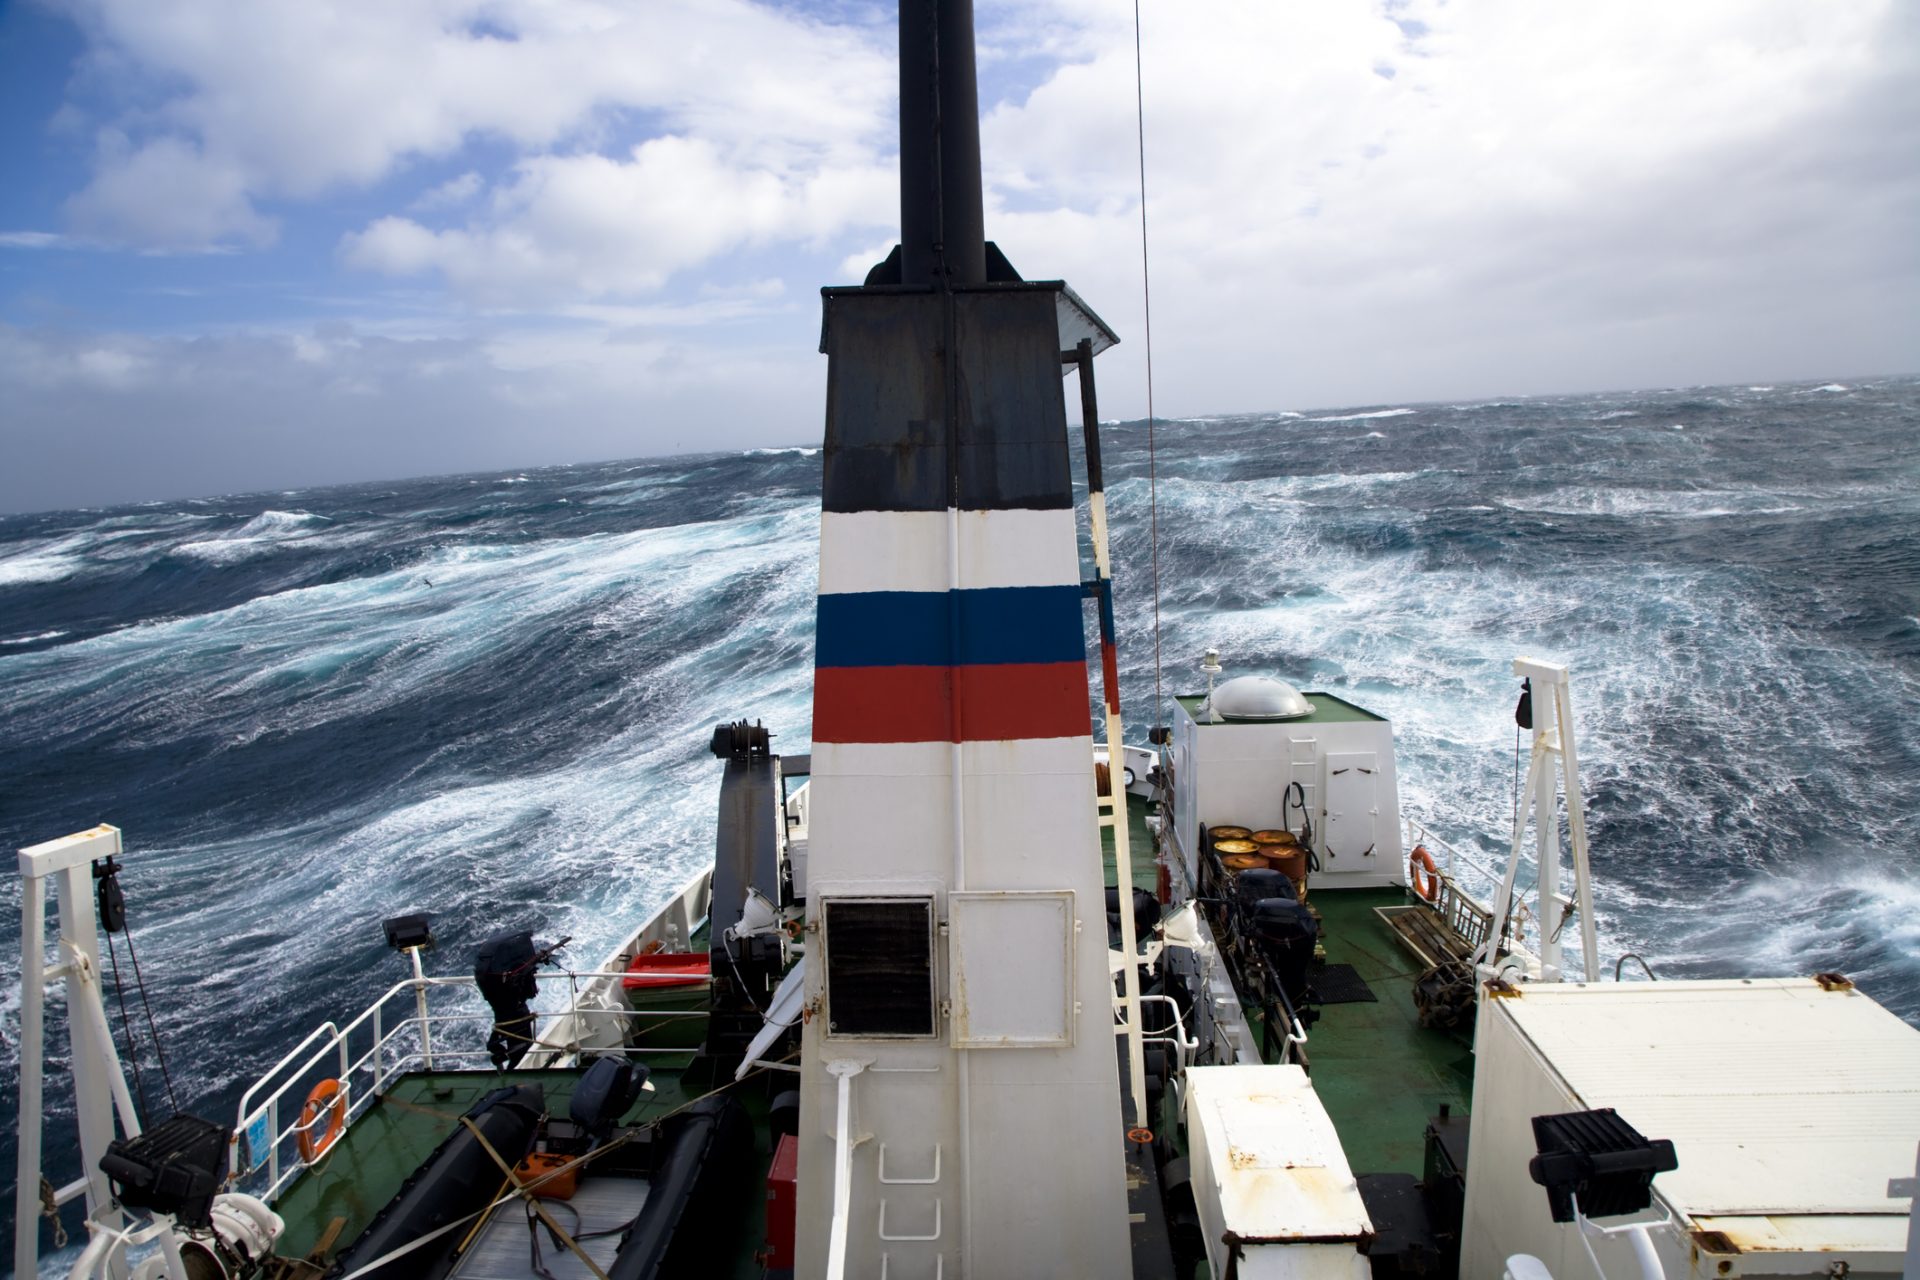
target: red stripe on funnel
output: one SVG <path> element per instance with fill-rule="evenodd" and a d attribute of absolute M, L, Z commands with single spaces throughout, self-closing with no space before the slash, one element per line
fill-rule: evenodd
<path fill-rule="evenodd" d="M 816 742 L 861 743 L 1019 740 L 1078 736 L 1090 733 L 1085 666 L 1078 662 L 935 667 L 820 668 L 816 670 L 813 737 Z"/>

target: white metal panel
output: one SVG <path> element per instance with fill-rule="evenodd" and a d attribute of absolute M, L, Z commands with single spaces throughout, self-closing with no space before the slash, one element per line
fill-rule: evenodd
<path fill-rule="evenodd" d="M 882 591 L 944 592 L 950 589 L 949 512 L 822 512 L 819 593 L 826 594 Z M 1070 585 L 1081 582 L 1073 510 L 962 511 L 957 514 L 961 588 Z"/>
<path fill-rule="evenodd" d="M 948 894 L 951 1004 L 953 1044 L 966 1048 L 1067 1047 L 1074 1039 L 1074 895 L 1070 892 L 983 892 L 954 892 Z"/>
<path fill-rule="evenodd" d="M 1719 1230 L 1747 1250 L 1734 1259 L 1739 1275 L 1820 1275 L 1843 1261 L 1857 1274 L 1896 1271 L 1910 1200 L 1887 1197 L 1887 1180 L 1910 1166 L 1920 1133 L 1920 1034 L 1856 991 L 1825 991 L 1812 979 L 1759 979 L 1619 984 L 1527 985 L 1518 996 L 1483 1001 L 1478 1029 L 1462 1274 L 1497 1274 L 1501 1260 L 1516 1251 L 1537 1255 L 1558 1275 L 1591 1271 L 1573 1227 L 1550 1223 L 1544 1193 L 1525 1172 L 1534 1148 L 1531 1115 L 1610 1106 L 1645 1135 L 1674 1141 L 1680 1167 L 1655 1178 L 1651 1220 L 1678 1224 L 1655 1230 L 1655 1243 L 1671 1275 L 1690 1274 L 1690 1259 L 1701 1256 L 1691 1230 Z M 1595 1243 L 1608 1274 L 1631 1274 L 1634 1264 L 1618 1239 Z"/>
<path fill-rule="evenodd" d="M 1690 1215 L 1884 1213 L 1905 1207 L 1886 1198 L 1886 1181 L 1907 1171 L 1920 1135 L 1920 1033 L 1856 990 L 1827 992 L 1811 979 L 1531 987 L 1510 1009 L 1517 1024 L 1578 1095 L 1592 1106 L 1613 1106 L 1645 1135 L 1674 1139 L 1681 1166 L 1658 1181 L 1664 1197 Z"/>
<path fill-rule="evenodd" d="M 1208 1240 L 1230 1233 L 1245 1241 L 1330 1241 L 1358 1238 L 1372 1227 L 1333 1125 L 1304 1071 L 1299 1066 L 1235 1065 L 1190 1070 L 1187 1110 L 1196 1196 Z"/>

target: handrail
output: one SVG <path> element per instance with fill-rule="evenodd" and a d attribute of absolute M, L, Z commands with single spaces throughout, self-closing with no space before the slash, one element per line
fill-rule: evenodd
<path fill-rule="evenodd" d="M 826 1274 L 829 1280 L 840 1280 L 845 1274 L 851 1188 L 851 1086 L 853 1077 L 861 1072 L 867 1064 L 860 1061 L 840 1059 L 826 1063 L 827 1072 L 837 1078 L 836 1139 L 832 1216 Z"/>
<path fill-rule="evenodd" d="M 434 991 L 476 991 L 478 984 L 471 976 L 423 976 L 399 980 L 382 993 L 357 1016 L 342 1026 L 330 1020 L 314 1029 L 242 1094 L 229 1147 L 228 1187 L 265 1167 L 266 1184 L 261 1193 L 269 1198 L 281 1191 L 306 1165 L 299 1160 L 284 1169 L 280 1150 L 287 1141 L 315 1128 L 318 1120 L 280 1125 L 280 1105 L 290 1092 L 309 1082 L 315 1070 L 336 1054 L 347 1127 L 374 1104 L 390 1079 L 416 1064 L 428 1062 L 425 1038 L 434 1023 L 490 1024 L 494 1015 L 490 1008 L 421 1013 L 402 1005 L 404 1015 L 387 1024 L 385 1013 L 390 1002 L 412 993 L 419 999 L 416 1009 L 426 1009 L 425 998 Z M 536 1012 L 549 1026 L 575 1016 L 653 1023 L 709 1017 L 706 1009 L 580 1008 L 578 990 L 565 1009 Z M 627 977 L 625 969 L 537 973 L 536 982 L 573 984 Z M 432 1060 L 477 1065 L 491 1060 L 484 1048 L 449 1048 L 444 1039 L 432 1045 Z M 595 1046 L 597 1051 L 636 1057 L 687 1052 L 686 1048 L 621 1045 Z M 582 1049 L 577 1043 L 545 1043 L 536 1031 L 534 1048 L 548 1053 L 571 1054 Z M 352 1055 L 352 1043 L 371 1022 L 371 1043 L 357 1056 Z M 422 1039 L 413 1049 L 397 1043 L 410 1034 Z M 246 1168 L 242 1168 L 241 1141 L 247 1141 Z M 253 1130 L 265 1118 L 264 1129 Z"/>
<path fill-rule="evenodd" d="M 1499 873 L 1489 864 L 1483 863 L 1460 851 L 1450 842 L 1436 835 L 1426 823 L 1411 817 L 1407 817 L 1409 844 L 1431 844 L 1442 850 L 1446 856 L 1446 865 L 1442 869 L 1450 872 L 1455 861 L 1463 863 L 1493 880 L 1499 880 Z"/>
<path fill-rule="evenodd" d="M 239 1114 L 245 1116 L 248 1112 L 248 1104 L 256 1091 L 262 1087 L 317 1037 L 330 1032 L 336 1041 L 340 1038 L 340 1031 L 336 1024 L 329 1020 L 321 1024 L 250 1087 L 243 1096 L 239 1105 Z"/>

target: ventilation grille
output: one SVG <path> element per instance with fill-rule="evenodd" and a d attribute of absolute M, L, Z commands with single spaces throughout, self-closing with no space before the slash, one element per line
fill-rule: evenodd
<path fill-rule="evenodd" d="M 826 965 L 828 1034 L 837 1037 L 878 1038 L 930 1038 L 936 1033 L 933 953 L 934 941 L 934 910 L 932 898 L 835 899 L 823 902 Z"/>

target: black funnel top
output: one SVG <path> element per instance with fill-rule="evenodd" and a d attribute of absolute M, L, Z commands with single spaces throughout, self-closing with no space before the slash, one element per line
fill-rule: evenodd
<path fill-rule="evenodd" d="M 943 277 L 953 284 L 980 284 L 987 280 L 972 0 L 902 0 L 899 32 L 902 238 L 901 284 L 930 284 Z"/>

